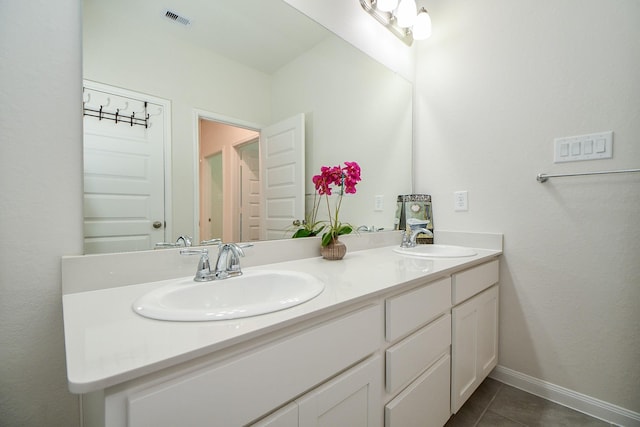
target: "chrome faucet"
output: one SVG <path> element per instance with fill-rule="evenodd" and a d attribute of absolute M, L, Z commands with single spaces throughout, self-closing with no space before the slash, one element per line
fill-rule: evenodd
<path fill-rule="evenodd" d="M 426 228 L 420 228 L 413 229 L 409 228 L 403 234 L 402 241 L 399 247 L 406 248 L 412 248 L 416 246 L 416 239 L 418 234 L 423 233 L 427 234 L 429 237 L 433 237 L 433 233 Z"/>
<path fill-rule="evenodd" d="M 225 279 L 223 278 L 238 276 L 242 274 L 240 267 L 240 256 L 244 256 L 244 252 L 240 246 L 234 243 L 227 243 L 219 246 L 218 258 L 216 264 L 214 273 L 213 273 L 216 279 Z"/>
<path fill-rule="evenodd" d="M 254 245 L 248 244 L 225 243 L 220 245 L 214 271 L 211 271 L 208 249 L 184 249 L 179 252 L 183 255 L 200 255 L 200 259 L 198 264 L 196 273 L 193 281 L 200 282 L 224 279 L 241 275 L 242 273 L 240 266 L 240 257 L 244 255 L 243 247 L 249 247 Z"/>
<path fill-rule="evenodd" d="M 185 235 L 180 235 L 177 239 L 175 243 L 163 242 L 156 243 L 154 248 L 157 249 L 165 248 L 188 247 L 192 247 L 192 237 Z"/>
<path fill-rule="evenodd" d="M 176 246 L 192 247 L 192 238 L 189 236 L 185 235 L 181 235 L 177 238 L 176 242 Z"/>

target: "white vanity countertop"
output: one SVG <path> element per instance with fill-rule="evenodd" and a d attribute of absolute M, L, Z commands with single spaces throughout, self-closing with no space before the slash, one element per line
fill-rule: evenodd
<path fill-rule="evenodd" d="M 431 259 L 406 257 L 393 252 L 393 246 L 349 252 L 342 261 L 328 261 L 318 257 L 245 268 L 250 269 L 282 269 L 305 272 L 314 275 L 325 283 L 325 289 L 320 295 L 306 303 L 278 312 L 241 319 L 201 322 L 176 322 L 147 319 L 133 312 L 132 303 L 140 296 L 168 282 L 163 281 L 66 294 L 63 298 L 65 339 L 69 388 L 73 393 L 85 393 L 102 389 L 181 363 L 331 311 L 403 285 L 410 285 L 417 280 L 443 277 L 456 270 L 481 263 L 499 255 L 502 251 L 477 248 L 477 255 L 471 257 Z"/>

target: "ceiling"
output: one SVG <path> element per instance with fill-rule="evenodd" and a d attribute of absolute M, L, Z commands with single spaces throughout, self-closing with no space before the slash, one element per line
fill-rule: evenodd
<path fill-rule="evenodd" d="M 330 35 L 329 31 L 281 0 L 171 0 L 160 2 L 156 0 L 85 0 L 85 7 L 90 3 L 108 1 L 109 7 L 120 8 L 119 19 L 133 21 L 150 37 L 154 31 L 168 33 L 187 42 L 212 51 L 228 58 L 269 74 L 274 72 L 293 59 Z M 164 16 L 167 9 L 189 20 L 190 24 L 186 26 Z"/>

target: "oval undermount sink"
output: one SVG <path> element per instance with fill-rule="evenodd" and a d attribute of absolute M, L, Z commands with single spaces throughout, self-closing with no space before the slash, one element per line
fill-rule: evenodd
<path fill-rule="evenodd" d="M 155 319 L 177 321 L 199 321 L 222 320 L 248 317 L 286 309 L 310 300 L 320 294 L 324 288 L 324 284 L 313 276 L 306 273 L 280 270 L 245 270 L 243 275 L 222 280 L 203 282 L 196 282 L 191 278 L 179 279 L 144 295 L 134 302 L 133 310 L 142 316 Z"/>
<path fill-rule="evenodd" d="M 460 257 L 475 256 L 477 253 L 474 249 L 465 247 L 449 245 L 431 244 L 419 244 L 412 248 L 407 248 L 397 247 L 393 248 L 393 251 L 403 255 L 406 255 L 420 257 L 437 258 Z"/>

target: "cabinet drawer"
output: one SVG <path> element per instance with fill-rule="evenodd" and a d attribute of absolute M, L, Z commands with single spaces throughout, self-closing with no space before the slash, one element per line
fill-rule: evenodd
<path fill-rule="evenodd" d="M 244 425 L 299 395 L 374 352 L 378 348 L 381 338 L 382 314 L 380 305 L 374 305 L 327 322 L 254 350 L 247 355 L 181 375 L 177 378 L 131 393 L 128 397 L 128 425 L 132 427 L 141 426 L 191 426 L 214 425 L 227 426 Z"/>
<path fill-rule="evenodd" d="M 450 416 L 450 355 L 445 355 L 440 359 L 426 372 L 385 406 L 385 427 L 441 427 L 446 423 Z"/>
<path fill-rule="evenodd" d="M 424 286 L 390 298 L 386 299 L 386 341 L 391 342 L 413 331 L 437 317 L 446 311 L 451 307 L 451 279 L 449 277 L 430 283 Z"/>
<path fill-rule="evenodd" d="M 386 388 L 389 393 L 393 393 L 416 377 L 439 358 L 444 352 L 448 352 L 451 341 L 451 315 L 448 313 L 390 348 L 386 352 Z"/>
<path fill-rule="evenodd" d="M 488 288 L 499 281 L 499 261 L 495 260 L 490 262 L 477 266 L 465 271 L 458 273 L 452 275 L 452 296 L 453 306 L 460 303 Z"/>

